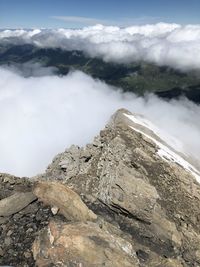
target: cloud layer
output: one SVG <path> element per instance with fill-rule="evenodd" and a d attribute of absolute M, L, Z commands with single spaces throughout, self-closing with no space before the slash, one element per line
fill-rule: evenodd
<path fill-rule="evenodd" d="M 106 61 L 126 63 L 142 60 L 155 63 L 159 65 L 166 65 L 177 69 L 184 70 L 200 69 L 200 25 L 189 25 L 183 26 L 176 24 L 157 23 L 159 24 L 138 26 L 134 26 L 123 28 L 99 25 L 88 27 L 81 29 L 69 29 L 47 30 L 42 30 L 38 29 L 34 30 L 4 30 L 0 31 L 0 43 L 8 43 L 17 44 L 30 43 L 40 47 L 59 47 L 68 50 L 81 50 L 93 57 L 99 57 Z"/>
<path fill-rule="evenodd" d="M 197 157 L 200 157 L 200 144 L 199 140 L 200 132 L 200 107 L 186 100 L 165 102 L 153 96 L 142 98 L 137 97 L 133 94 L 126 94 L 109 86 L 102 82 L 94 79 L 80 72 L 73 72 L 66 76 L 60 77 L 55 75 L 39 77 L 34 77 L 24 78 L 17 73 L 7 69 L 0 68 L 0 123 L 1 127 L 0 142 L 0 172 L 8 172 L 13 174 L 22 176 L 26 175 L 31 176 L 43 171 L 57 153 L 61 152 L 71 144 L 84 145 L 92 140 L 95 135 L 102 129 L 112 114 L 119 108 L 126 108 L 133 112 L 141 113 L 154 122 L 167 135 L 172 135 L 179 139 L 182 150 Z"/>

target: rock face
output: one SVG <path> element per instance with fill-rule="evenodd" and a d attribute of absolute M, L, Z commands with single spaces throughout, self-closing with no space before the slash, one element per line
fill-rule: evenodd
<path fill-rule="evenodd" d="M 95 266 L 120 267 L 122 266 L 127 267 L 140 266 L 135 252 L 131 243 L 117 235 L 106 229 L 101 229 L 97 223 L 78 223 L 66 224 L 59 222 L 50 222 L 48 228 L 43 231 L 34 243 L 33 250 L 34 257 L 38 266 L 85 266 L 90 267 Z M 44 246 L 44 250 L 40 249 Z"/>
<path fill-rule="evenodd" d="M 44 174 L 31 179 L 31 184 L 35 183 L 33 191 L 40 200 L 51 207 L 55 219 L 50 219 L 52 215 L 47 215 L 43 221 L 46 226 L 40 232 L 38 226 L 33 232 L 31 240 L 35 239 L 32 252 L 37 266 L 46 266 L 95 267 L 106 266 L 167 267 L 200 267 L 200 186 L 197 181 L 200 177 L 198 166 L 193 166 L 191 161 L 181 154 L 172 149 L 142 117 L 130 114 L 127 110 L 120 110 L 115 113 L 107 126 L 93 142 L 84 148 L 73 146 L 55 157 Z M 45 212 L 45 208 L 38 200 L 27 206 L 25 210 L 34 204 L 38 208 Z M 19 261 L 13 266 L 34 266 L 34 261 L 27 265 L 23 262 L 18 265 Z M 0 263 L 14 263 L 5 261 L 5 257 Z M 36 211 L 32 211 L 29 216 L 34 216 Z M 13 194 L 7 194 L 0 198 L 8 197 Z M 10 215 L 11 219 L 18 214 Z M 8 225 L 5 221 L 3 226 Z M 59 216 L 59 211 L 63 216 Z M 91 214 L 86 216 L 81 214 Z"/>

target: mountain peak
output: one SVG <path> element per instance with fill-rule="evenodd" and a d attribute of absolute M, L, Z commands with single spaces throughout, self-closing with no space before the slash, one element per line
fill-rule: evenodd
<path fill-rule="evenodd" d="M 113 125 L 122 127 L 122 125 L 130 127 L 134 131 L 139 132 L 142 136 L 142 138 L 146 138 L 150 141 L 154 143 L 158 147 L 157 153 L 162 159 L 170 163 L 173 163 L 183 167 L 182 168 L 189 172 L 196 178 L 199 183 L 200 181 L 200 167 L 199 163 L 194 160 L 191 156 L 184 154 L 184 152 L 179 150 L 180 144 L 178 140 L 173 137 L 166 134 L 150 121 L 142 115 L 134 113 L 132 113 L 125 109 L 118 109 L 112 117 L 110 125 L 114 126 Z"/>
<path fill-rule="evenodd" d="M 24 212 L 27 220 L 32 230 L 27 231 L 26 227 L 23 223 L 24 218 L 20 212 L 16 214 L 9 214 L 10 218 L 3 218 L 4 229 L 18 229 L 18 225 L 24 225 L 23 240 L 31 237 L 32 242 L 37 234 L 33 247 L 34 260 L 37 266 L 51 265 L 56 266 L 61 262 L 66 265 L 76 262 L 81 266 L 116 266 L 153 267 L 158 266 L 169 267 L 198 266 L 200 261 L 199 255 L 200 229 L 199 211 L 200 207 L 200 186 L 197 180 L 199 176 L 198 170 L 187 160 L 187 156 L 177 151 L 168 144 L 169 137 L 164 135 L 155 125 L 139 114 L 133 114 L 124 109 L 119 109 L 111 118 L 109 122 L 92 143 L 82 148 L 74 145 L 55 157 L 45 173 L 31 179 L 19 179 L 4 175 L 0 176 L 2 188 L 0 194 L 4 198 L 0 202 L 12 204 L 13 194 L 17 206 L 16 198 L 22 194 L 15 194 L 20 184 L 28 184 L 24 190 L 34 192 L 39 199 L 32 203 L 27 202 Z M 11 236 L 9 245 L 21 261 L 28 261 L 15 246 L 15 241 Z M 42 225 L 48 225 L 44 229 L 37 233 L 40 228 L 37 221 L 39 212 Z M 31 249 L 32 243 L 27 247 L 23 241 L 19 241 L 19 248 Z M 2 237 L 3 243 L 7 244 L 7 231 L 3 230 Z M 40 202 L 46 204 L 49 208 L 42 207 Z M 6 244 L 2 249 L 7 250 Z M 12 266 L 17 262 L 11 261 Z M 65 216 L 60 217 L 59 213 Z M 5 262 L 8 257 L 4 258 Z"/>

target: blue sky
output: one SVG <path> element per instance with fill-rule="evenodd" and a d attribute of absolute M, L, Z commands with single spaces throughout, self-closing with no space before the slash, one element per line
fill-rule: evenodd
<path fill-rule="evenodd" d="M 100 23 L 124 26 L 132 24 L 140 24 L 160 22 L 173 22 L 183 24 L 200 24 L 199 9 L 200 11 L 200 0 L 136 0 L 125 0 L 121 1 L 115 0 L 70 0 L 72 1 L 64 0 L 0 0 L 0 28 L 35 28 L 42 27 L 46 28 L 71 27 L 80 27 Z"/>

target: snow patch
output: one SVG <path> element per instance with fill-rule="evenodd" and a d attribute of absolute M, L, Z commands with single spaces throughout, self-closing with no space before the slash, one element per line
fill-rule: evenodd
<path fill-rule="evenodd" d="M 175 152 L 167 146 L 163 144 L 152 136 L 151 136 L 143 131 L 134 127 L 130 124 L 130 128 L 142 134 L 146 137 L 153 141 L 159 148 L 158 152 L 157 153 L 160 157 L 166 161 L 170 161 L 175 163 L 179 165 L 192 174 L 200 184 L 200 172 L 192 165 L 184 159 L 177 153 Z M 141 116 L 133 115 L 129 115 L 125 113 L 123 114 L 129 119 L 136 124 L 138 124 L 150 130 L 157 136 L 165 142 L 166 138 L 162 138 L 159 133 L 161 132 L 158 128 L 149 121 L 144 118 Z M 175 145 L 180 143 L 173 138 L 171 136 L 170 139 L 175 141 Z"/>

